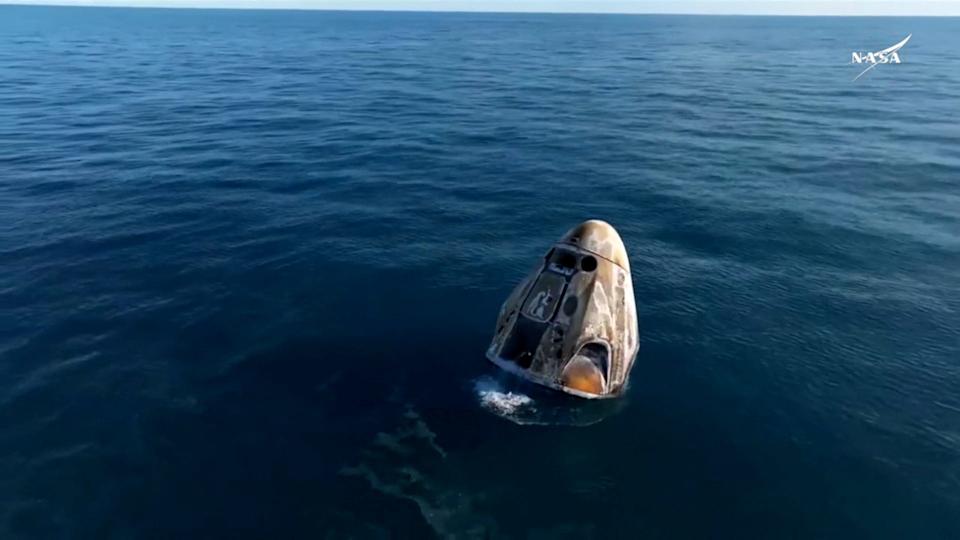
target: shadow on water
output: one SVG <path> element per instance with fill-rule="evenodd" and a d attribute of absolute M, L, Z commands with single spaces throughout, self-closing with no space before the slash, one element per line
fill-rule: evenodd
<path fill-rule="evenodd" d="M 343 471 L 356 461 L 371 441 L 385 443 L 385 434 L 410 421 L 411 410 L 399 398 L 398 371 L 388 368 L 389 361 L 363 345 L 325 340 L 298 340 L 247 357 L 222 374 L 198 383 L 199 394 L 204 395 L 190 411 L 159 411 L 151 417 L 146 446 L 154 450 L 155 480 L 164 488 L 154 495 L 159 505 L 150 512 L 166 516 L 157 522 L 156 538 L 185 534 L 207 537 L 232 537 L 299 536 L 308 530 L 322 537 L 362 536 L 381 537 L 388 531 L 403 530 L 424 538 L 432 534 L 419 515 L 413 502 L 345 480 Z M 377 519 L 370 519 L 359 511 L 373 504 L 377 509 Z"/>

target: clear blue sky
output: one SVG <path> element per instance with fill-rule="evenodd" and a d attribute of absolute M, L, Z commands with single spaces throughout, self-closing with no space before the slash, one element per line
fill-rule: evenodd
<path fill-rule="evenodd" d="M 907 0 L 894 1 L 884 0 L 811 0 L 606 0 L 0 0 L 0 4 L 38 4 L 185 7 L 290 8 L 384 10 L 476 11 L 594 12 L 639 13 L 773 14 L 905 15 L 960 15 L 960 0 L 922 0 L 915 2 Z"/>

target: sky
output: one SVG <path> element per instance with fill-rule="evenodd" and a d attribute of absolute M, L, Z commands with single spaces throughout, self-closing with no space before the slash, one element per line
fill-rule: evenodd
<path fill-rule="evenodd" d="M 813 0 L 809 1 L 797 0 L 0 0 L 0 4 L 103 5 L 112 6 L 163 7 L 211 7 L 224 8 L 378 10 L 537 12 L 658 13 L 817 15 L 947 15 L 960 16 L 960 0 L 922 0 L 915 2 L 907 0 L 894 1 L 886 0 Z"/>

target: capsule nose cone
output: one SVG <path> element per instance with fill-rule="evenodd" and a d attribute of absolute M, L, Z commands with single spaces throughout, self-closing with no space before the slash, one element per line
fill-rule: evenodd
<path fill-rule="evenodd" d="M 603 220 L 588 220 L 570 230 L 561 238 L 560 242 L 575 245 L 598 255 L 616 264 L 625 270 L 629 270 L 629 261 L 624 244 L 619 234 L 613 226 Z"/>
<path fill-rule="evenodd" d="M 588 359 L 581 356 L 573 358 L 564 370 L 561 381 L 565 387 L 584 392 L 596 395 L 602 395 L 604 392 L 604 378 L 597 366 Z"/>

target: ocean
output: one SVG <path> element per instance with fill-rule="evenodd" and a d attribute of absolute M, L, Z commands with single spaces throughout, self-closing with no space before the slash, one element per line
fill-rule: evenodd
<path fill-rule="evenodd" d="M 43 8 L 5 6 L 0 11 L 0 533 L 3 539 L 330 538 L 778 538 L 949 539 L 960 535 L 960 20 L 948 18 L 738 17 Z M 598 403 L 554 396 L 499 371 L 483 358 L 503 299 L 567 229 L 588 218 L 604 219 L 619 229 L 630 254 L 641 329 L 640 351 L 624 398 Z M 898 63 L 880 64 L 858 80 L 851 52 L 881 50 L 909 36 Z"/>

